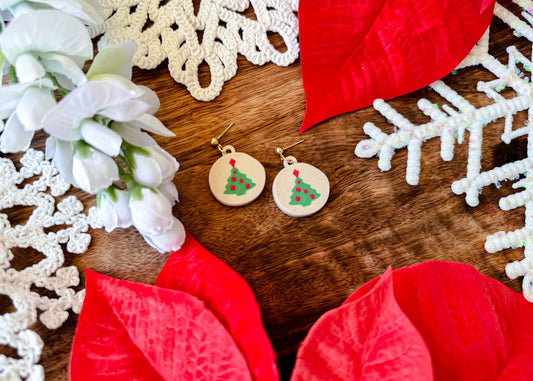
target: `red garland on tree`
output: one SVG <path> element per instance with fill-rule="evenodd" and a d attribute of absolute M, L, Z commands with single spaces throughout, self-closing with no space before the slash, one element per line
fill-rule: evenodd
<path fill-rule="evenodd" d="M 235 166 L 236 161 L 232 158 L 229 163 L 232 167 L 230 174 L 227 181 L 226 188 L 224 192 L 226 194 L 235 194 L 238 196 L 244 195 L 248 190 L 253 188 L 256 184 L 251 181 L 247 176 L 239 171 Z"/>
<path fill-rule="evenodd" d="M 291 205 L 296 205 L 307 206 L 311 204 L 315 200 L 320 197 L 320 194 L 308 184 L 303 182 L 303 181 L 299 176 L 299 171 L 295 169 L 293 173 L 296 178 L 294 187 L 292 190 L 291 201 L 288 203 Z"/>

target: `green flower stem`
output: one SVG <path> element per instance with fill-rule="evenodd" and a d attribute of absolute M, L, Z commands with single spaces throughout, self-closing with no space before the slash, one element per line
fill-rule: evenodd
<path fill-rule="evenodd" d="M 71 91 L 67 89 L 60 85 L 56 77 L 52 74 L 48 72 L 46 73 L 46 77 L 47 77 L 52 80 L 53 84 L 57 87 L 59 93 L 63 96 L 67 95 L 67 94 Z"/>
<path fill-rule="evenodd" d="M 123 179 L 127 187 L 129 194 L 130 199 L 137 201 L 139 201 L 143 199 L 141 189 L 142 191 L 143 186 L 136 181 L 131 174 L 127 173 L 123 170 L 121 171 L 119 170 L 121 178 Z"/>
<path fill-rule="evenodd" d="M 119 175 L 126 185 L 130 198 L 134 200 L 142 200 L 142 195 L 141 191 L 142 187 L 134 178 L 131 174 L 125 171 L 121 165 L 117 164 Z M 125 162 L 124 157 L 120 156 L 123 161 Z"/>
<path fill-rule="evenodd" d="M 146 150 L 140 147 L 135 146 L 123 140 L 121 147 L 123 154 L 123 159 L 129 170 L 132 171 L 136 169 L 136 165 L 134 157 L 134 154 L 137 154 L 149 157 L 150 153 Z"/>
<path fill-rule="evenodd" d="M 119 173 L 119 175 L 122 179 L 123 175 L 125 175 L 128 173 L 122 168 L 123 167 L 117 164 L 118 169 Z M 124 161 L 124 157 L 121 155 L 119 155 L 118 158 L 119 158 L 123 161 Z"/>
<path fill-rule="evenodd" d="M 121 190 L 122 189 L 115 184 L 112 184 L 111 186 L 106 189 L 102 190 L 100 190 L 97 194 L 97 206 L 100 206 L 101 200 L 105 193 L 113 202 L 117 202 L 118 198 L 116 192 L 117 190 Z"/>
<path fill-rule="evenodd" d="M 157 191 L 151 187 L 146 186 L 141 184 L 136 181 L 132 175 L 124 170 L 121 166 L 117 164 L 118 169 L 119 171 L 119 175 L 122 179 L 126 185 L 128 191 L 130 199 L 137 201 L 141 201 L 143 198 L 142 193 L 142 189 L 150 189 L 153 193 Z"/>
<path fill-rule="evenodd" d="M 110 127 L 110 125 L 113 121 L 113 120 L 107 117 L 101 117 L 99 116 L 96 121 L 97 121 L 107 127 Z"/>
<path fill-rule="evenodd" d="M 141 147 L 135 146 L 123 140 L 121 147 L 122 155 L 117 156 L 124 162 L 127 168 L 127 171 L 119 165 L 117 164 L 120 176 L 126 184 L 130 197 L 130 199 L 138 201 L 143 200 L 141 189 L 147 188 L 155 192 L 155 190 L 149 187 L 142 185 L 136 181 L 131 173 L 135 170 L 136 166 L 134 155 L 136 154 L 146 156 L 150 156 L 149 152 Z"/>

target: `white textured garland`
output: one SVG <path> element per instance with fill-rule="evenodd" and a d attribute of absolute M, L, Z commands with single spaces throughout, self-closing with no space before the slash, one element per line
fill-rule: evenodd
<path fill-rule="evenodd" d="M 75 266 L 64 266 L 64 255 L 61 245 L 66 243 L 66 248 L 70 253 L 79 254 L 86 251 L 91 240 L 90 235 L 86 233 L 89 227 L 97 228 L 102 227 L 97 219 L 95 207 L 89 209 L 88 216 L 82 213 L 84 206 L 75 196 L 69 196 L 56 204 L 56 197 L 64 195 L 70 187 L 50 162 L 45 160 L 42 152 L 30 148 L 21 159 L 22 168 L 17 171 L 13 162 L 5 158 L 0 159 L 0 293 L 11 298 L 15 311 L 0 315 L 0 344 L 13 347 L 21 358 L 13 358 L 0 354 L 0 380 L 44 380 L 44 369 L 38 364 L 43 344 L 41 338 L 29 328 L 39 319 L 48 329 L 58 329 L 69 317 L 68 310 L 79 313 L 82 304 L 85 291 L 75 292 L 72 287 L 79 285 L 79 273 Z M 15 255 L 11 249 L 16 248 L 32 248 L 40 252 L 44 258 L 31 266 L 18 270 L 10 267 Z M 36 206 L 26 224 L 12 226 L 6 214 L 1 211 L 16 206 Z M 31 290 L 32 286 L 55 292 L 57 298 L 42 296 Z M 22 182 L 39 175 L 37 180 L 22 186 Z M 50 227 L 62 227 L 55 232 L 44 232 Z"/>
<path fill-rule="evenodd" d="M 281 66 L 287 66 L 295 61 L 299 55 L 297 9 L 299 0 L 201 0 L 198 14 L 194 14 L 193 0 L 171 0 L 167 2 L 160 0 L 99 0 L 105 10 L 105 25 L 92 29 L 93 36 L 104 33 L 98 44 L 99 51 L 108 46 L 131 40 L 136 41 L 139 47 L 134 57 L 134 65 L 144 69 L 153 69 L 167 58 L 170 72 L 175 81 L 185 85 L 192 96 L 199 100 L 210 101 L 219 95 L 225 82 L 235 76 L 237 69 L 237 55 L 242 54 L 253 64 L 262 65 L 270 61 Z M 211 83 L 203 89 L 198 80 L 198 66 L 206 61 L 210 69 Z M 277 33 L 282 37 L 287 50 L 282 52 L 274 48 L 268 38 L 268 33 Z M 244 12 L 252 7 L 257 20 L 245 16 Z"/>
<path fill-rule="evenodd" d="M 381 99 L 374 100 L 374 108 L 398 128 L 394 133 L 386 134 L 372 123 L 365 123 L 364 131 L 370 138 L 359 143 L 354 151 L 357 156 L 365 158 L 379 156 L 378 167 L 384 171 L 389 170 L 395 150 L 407 147 L 408 153 L 406 172 L 406 182 L 414 186 L 419 182 L 421 146 L 425 141 L 437 137 L 441 138 L 441 158 L 446 161 L 453 160 L 455 141 L 462 144 L 465 130 L 469 131 L 469 147 L 466 177 L 452 183 L 452 191 L 457 194 L 465 193 L 467 205 L 478 206 L 481 189 L 492 184 L 499 186 L 500 181 L 523 179 L 513 184 L 513 188 L 526 188 L 520 192 L 500 199 L 499 206 L 503 211 L 525 206 L 525 227 L 516 231 L 496 233 L 487 237 L 485 249 L 491 253 L 510 248 L 524 247 L 524 260 L 509 263 L 506 267 L 506 273 L 512 279 L 523 276 L 523 292 L 526 299 L 533 303 L 533 187 L 533 131 L 531 127 L 533 120 L 533 85 L 517 65 L 521 64 L 525 71 L 532 71 L 533 64 L 513 46 L 506 48 L 509 55 L 508 65 L 504 65 L 488 52 L 488 31 L 458 69 L 480 64 L 498 78 L 492 81 L 478 83 L 477 90 L 486 94 L 494 103 L 478 109 L 440 80 L 429 86 L 457 109 L 444 104 L 441 108 L 425 99 L 420 99 L 417 106 L 433 120 L 424 125 L 414 125 Z M 520 136 L 528 135 L 527 158 L 482 172 L 481 164 L 483 129 L 487 124 L 501 118 L 505 118 L 505 127 L 501 139 L 505 144 Z M 533 43 L 533 27 L 497 3 L 494 14 L 512 28 L 517 37 L 523 36 Z M 528 0 L 512 0 L 525 10 L 522 15 L 527 22 L 533 24 L 533 2 Z M 523 127 L 513 130 L 512 126 L 514 113 L 528 109 L 528 119 Z M 505 87 L 511 87 L 517 95 L 510 100 L 498 94 Z"/>

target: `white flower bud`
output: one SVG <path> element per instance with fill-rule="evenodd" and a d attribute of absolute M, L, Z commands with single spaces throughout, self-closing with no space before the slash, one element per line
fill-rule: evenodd
<path fill-rule="evenodd" d="M 87 145 L 82 151 L 76 149 L 72 163 L 72 171 L 73 177 L 78 187 L 87 192 L 93 194 L 103 189 L 107 188 L 115 181 L 119 179 L 119 175 L 117 165 L 112 158 Z"/>
<path fill-rule="evenodd" d="M 169 230 L 174 222 L 174 218 L 172 214 L 172 206 L 167 198 L 159 192 L 144 187 L 140 191 L 141 200 L 130 194 L 130 201 L 129 203 L 132 215 L 133 224 L 142 235 L 147 236 L 151 236 L 161 234 Z"/>
<path fill-rule="evenodd" d="M 27 82 L 34 81 L 45 76 L 46 71 L 38 60 L 34 55 L 27 53 L 22 53 L 17 59 L 15 65 L 17 77 L 20 82 Z"/>
<path fill-rule="evenodd" d="M 157 188 L 159 192 L 165 196 L 169 201 L 172 205 L 179 201 L 179 197 L 178 192 L 174 183 L 170 181 L 169 181 L 162 184 Z"/>
<path fill-rule="evenodd" d="M 136 181 L 146 186 L 156 188 L 163 183 L 171 181 L 179 167 L 177 162 L 174 157 L 156 145 L 145 148 L 145 149 L 150 155 L 148 156 L 135 152 L 133 156 L 135 163 L 135 167 L 133 174 Z"/>
<path fill-rule="evenodd" d="M 120 152 L 122 140 L 119 134 L 107 127 L 90 119 L 85 119 L 80 126 L 81 135 L 86 142 L 107 155 L 112 156 L 117 156 Z"/>
<path fill-rule="evenodd" d="M 174 218 L 171 228 L 161 234 L 143 235 L 144 239 L 154 248 L 163 253 L 168 252 L 175 251 L 180 249 L 185 240 L 186 235 L 184 227 L 182 223 L 178 219 Z"/>
<path fill-rule="evenodd" d="M 107 232 L 110 232 L 116 228 L 126 228 L 132 225 L 132 218 L 129 206 L 129 194 L 127 191 L 116 189 L 109 189 L 111 190 L 102 191 L 99 195 L 98 205 L 97 209 L 98 213 L 98 217 Z"/>

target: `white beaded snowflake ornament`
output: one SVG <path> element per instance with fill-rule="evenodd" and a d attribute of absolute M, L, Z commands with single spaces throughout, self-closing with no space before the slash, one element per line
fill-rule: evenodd
<path fill-rule="evenodd" d="M 199 100 L 210 101 L 220 94 L 224 83 L 236 75 L 237 67 L 237 55 L 241 54 L 253 64 L 260 65 L 270 62 L 282 66 L 287 66 L 295 61 L 299 56 L 297 8 L 299 0 L 198 0 L 200 4 L 196 14 L 193 0 L 99 0 L 105 10 L 106 21 L 102 27 L 92 29 L 92 35 L 104 34 L 98 44 L 99 51 L 108 46 L 131 40 L 135 40 L 139 47 L 133 59 L 134 65 L 144 69 L 153 69 L 167 59 L 170 72 L 175 81 L 185 85 L 192 96 Z M 205 88 L 200 85 L 198 77 L 198 69 L 203 61 L 209 66 L 211 83 Z M 269 35 L 278 34 L 283 40 L 285 48 L 277 50 L 269 40 Z"/>
<path fill-rule="evenodd" d="M 432 138 L 441 137 L 441 159 L 448 161 L 453 160 L 455 140 L 462 145 L 465 131 L 469 132 L 468 143 L 469 147 L 466 177 L 452 183 L 452 191 L 457 194 L 465 194 L 467 204 L 474 207 L 479 204 L 479 195 L 484 187 L 494 184 L 498 187 L 503 180 L 518 180 L 512 188 L 525 188 L 522 191 L 500 199 L 499 206 L 503 211 L 525 206 L 525 227 L 516 231 L 496 233 L 487 237 L 485 249 L 491 253 L 511 248 L 524 247 L 524 260 L 509 263 L 506 267 L 506 273 L 512 279 L 523 276 L 523 292 L 526 299 L 533 303 L 533 186 L 533 132 L 531 128 L 533 121 L 533 84 L 524 71 L 531 72 L 533 63 L 513 46 L 506 48 L 509 55 L 508 64 L 503 64 L 488 52 L 488 30 L 481 40 L 458 68 L 480 65 L 495 75 L 497 79 L 487 82 L 478 82 L 477 89 L 493 100 L 492 104 L 477 108 L 440 80 L 429 86 L 454 107 L 443 104 L 441 109 L 426 99 L 419 99 L 418 108 L 432 119 L 429 123 L 416 126 L 381 99 L 374 100 L 374 107 L 397 128 L 394 133 L 388 134 L 372 123 L 365 123 L 364 131 L 370 138 L 359 143 L 355 149 L 356 156 L 367 158 L 378 156 L 378 167 L 383 171 L 390 170 L 392 157 L 396 150 L 408 147 L 406 182 L 412 185 L 418 184 L 420 171 L 421 147 L 424 142 Z M 481 163 L 483 131 L 489 123 L 503 118 L 505 125 L 501 140 L 507 144 L 517 137 L 527 135 L 527 158 L 482 172 Z M 515 36 L 533 40 L 533 2 L 528 0 L 512 0 L 525 10 L 522 14 L 524 21 L 496 2 L 494 15 L 511 27 Z M 523 127 L 513 130 L 513 115 L 524 110 L 528 110 L 528 119 Z M 506 87 L 511 87 L 517 95 L 509 100 L 498 93 Z"/>
<path fill-rule="evenodd" d="M 79 274 L 76 266 L 64 266 L 65 257 L 61 245 L 66 243 L 66 248 L 70 253 L 79 254 L 86 251 L 91 240 L 90 235 L 86 233 L 90 227 L 97 228 L 101 226 L 97 219 L 95 207 L 90 209 L 88 215 L 83 214 L 84 205 L 72 195 L 57 203 L 55 198 L 64 195 L 70 186 L 59 174 L 57 170 L 50 162 L 45 160 L 42 152 L 29 149 L 21 159 L 22 168 L 17 171 L 13 162 L 5 158 L 0 158 L 0 294 L 10 298 L 15 310 L 11 312 L 2 311 L 0 318 L 0 345 L 6 345 L 16 349 L 19 358 L 13 358 L 0 354 L 0 380 L 44 380 L 44 369 L 38 364 L 43 346 L 41 338 L 29 328 L 39 319 L 48 329 L 57 329 L 65 322 L 69 315 L 68 310 L 79 313 L 84 297 L 84 290 L 77 292 L 72 288 L 79 284 Z M 11 264 L 16 257 L 12 248 L 33 248 L 45 257 L 38 262 L 24 269 L 14 269 Z M 26 223 L 12 226 L 4 209 L 23 206 L 35 208 Z M 58 297 L 42 296 L 34 291 L 34 287 L 54 292 Z M 23 186 L 21 184 L 37 176 L 40 178 Z M 49 228 L 60 227 L 59 230 L 46 232 Z"/>

